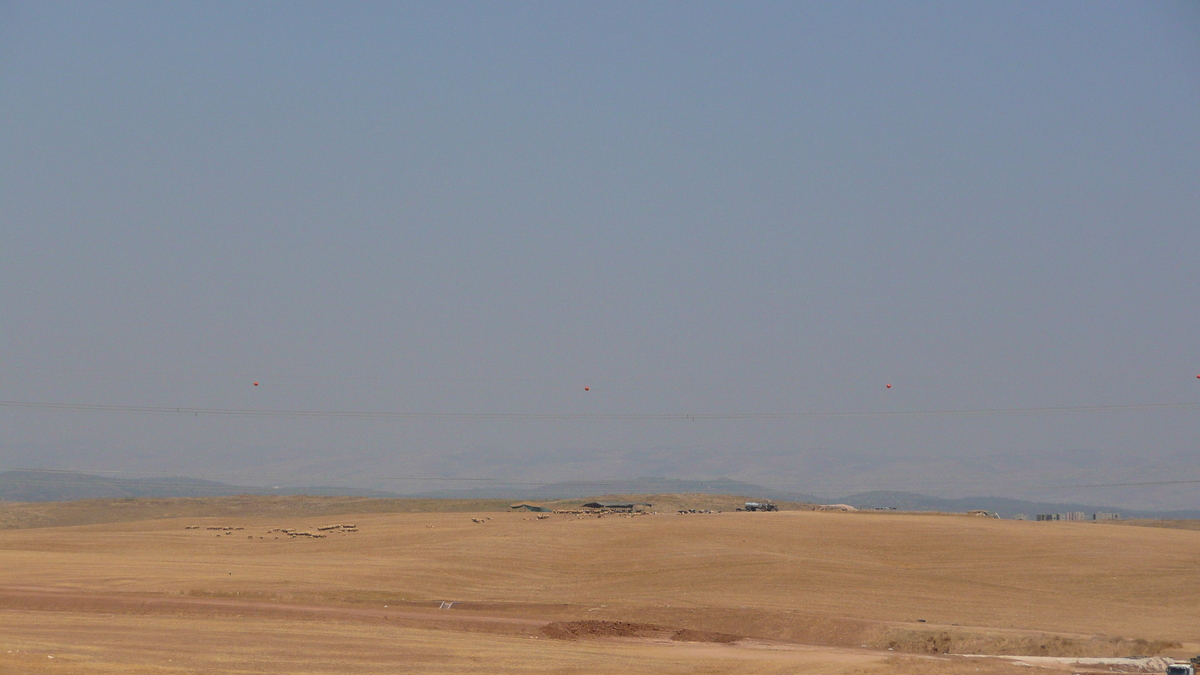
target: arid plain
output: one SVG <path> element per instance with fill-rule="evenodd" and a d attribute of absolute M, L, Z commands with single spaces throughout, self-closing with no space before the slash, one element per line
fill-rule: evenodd
<path fill-rule="evenodd" d="M 510 513 L 502 503 L 257 497 L 0 505 L 0 617 L 0 673 L 1015 673 L 1041 669 L 966 654 L 1077 656 L 1192 655 L 1200 651 L 1200 530 L 1179 527 L 1024 522 L 951 515 L 811 512 L 676 514 L 679 506 L 725 511 L 736 499 L 659 495 L 654 514 L 640 516 Z"/>

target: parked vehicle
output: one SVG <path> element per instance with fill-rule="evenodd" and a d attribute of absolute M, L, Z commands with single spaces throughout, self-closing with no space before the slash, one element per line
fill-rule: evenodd
<path fill-rule="evenodd" d="M 1166 675 L 1196 675 L 1198 667 L 1200 669 L 1200 654 L 1198 656 L 1191 658 L 1187 664 L 1180 663 L 1171 665 L 1167 667 Z"/>

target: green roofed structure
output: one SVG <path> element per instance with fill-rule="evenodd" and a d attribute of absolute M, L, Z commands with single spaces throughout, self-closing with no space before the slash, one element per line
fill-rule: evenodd
<path fill-rule="evenodd" d="M 523 503 L 510 505 L 510 509 L 514 511 L 547 512 L 546 513 L 553 511 L 547 507 Z"/>
<path fill-rule="evenodd" d="M 619 503 L 605 502 L 591 502 L 582 505 L 582 508 L 589 509 L 598 509 L 616 511 L 627 511 L 631 512 L 654 506 L 648 503 L 637 503 L 623 502 Z"/>

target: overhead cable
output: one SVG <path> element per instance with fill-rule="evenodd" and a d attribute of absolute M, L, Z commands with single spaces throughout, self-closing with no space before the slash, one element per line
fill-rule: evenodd
<path fill-rule="evenodd" d="M 1051 406 L 1016 408 L 951 409 L 902 411 L 838 411 L 755 413 L 583 413 L 561 412 L 525 413 L 415 412 L 335 410 L 286 410 L 89 404 L 16 401 L 0 401 L 0 408 L 55 410 L 87 412 L 119 412 L 141 414 L 157 414 L 252 417 L 269 418 L 332 418 L 430 421 L 444 420 L 623 421 L 796 420 L 810 418 L 837 418 L 1012 415 L 1093 412 L 1113 412 L 1179 409 L 1200 407 L 1200 402 L 1073 406 Z"/>

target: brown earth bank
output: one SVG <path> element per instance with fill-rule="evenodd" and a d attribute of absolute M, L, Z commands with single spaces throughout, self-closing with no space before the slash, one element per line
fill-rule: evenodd
<path fill-rule="evenodd" d="M 77 511 L 83 521 L 108 516 L 110 522 L 0 530 L 0 672 L 40 672 L 4 659 L 38 650 L 62 672 L 68 659 L 52 652 L 76 653 L 95 672 L 238 672 L 224 658 L 195 651 L 191 646 L 226 636 L 252 672 L 963 672 L 1005 672 L 1017 666 L 953 657 L 961 653 L 1069 656 L 1189 655 L 1198 651 L 1200 597 L 1200 531 L 1157 527 L 1106 527 L 1088 523 L 1035 523 L 948 516 L 800 512 L 649 515 L 631 518 L 473 511 L 364 512 L 362 501 L 336 503 L 302 498 L 255 497 L 217 505 L 177 500 L 101 507 L 119 513 L 154 513 L 139 520 Z M 386 665 L 399 656 L 394 639 L 431 647 L 405 657 L 409 671 Z M 339 637 L 300 647 L 288 635 L 316 635 L 326 628 Z M 479 653 L 483 643 L 513 658 L 496 660 Z M 191 666 L 165 665 L 173 654 L 191 654 Z M 267 670 L 256 654 L 283 658 Z M 292 644 L 293 657 L 279 657 L 277 644 Z M 145 644 L 142 634 L 162 637 L 160 646 Z M 41 515 L 64 519 L 66 510 Z M 884 663 L 901 652 L 906 660 Z"/>
<path fill-rule="evenodd" d="M 551 638 L 572 640 L 584 638 L 613 637 L 634 637 L 668 639 L 680 642 L 734 643 L 742 637 L 734 635 L 688 629 L 673 629 L 651 624 L 640 624 L 616 621 L 590 620 L 580 621 L 558 621 L 547 624 L 541 628 L 541 633 Z"/>
<path fill-rule="evenodd" d="M 546 636 L 558 639 L 576 639 L 592 637 L 662 637 L 671 633 L 666 628 L 652 624 L 641 624 L 619 621 L 583 620 L 581 621 L 557 622 L 549 623 L 542 627 L 541 632 Z"/>

